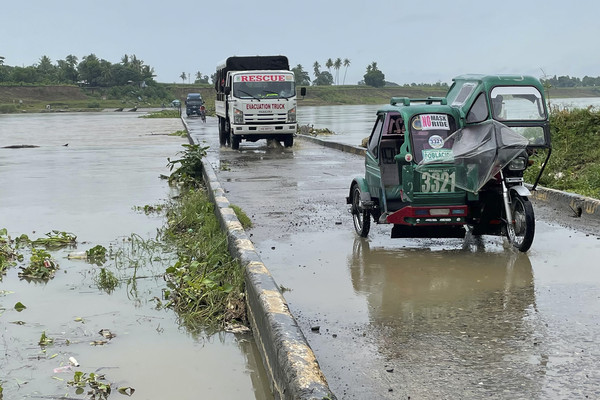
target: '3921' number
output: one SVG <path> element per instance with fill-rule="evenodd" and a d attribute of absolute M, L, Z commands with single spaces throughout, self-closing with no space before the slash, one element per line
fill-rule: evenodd
<path fill-rule="evenodd" d="M 451 172 L 439 170 L 432 170 L 421 173 L 421 192 L 426 193 L 446 193 L 455 191 L 455 182 L 456 178 L 454 170 Z"/>

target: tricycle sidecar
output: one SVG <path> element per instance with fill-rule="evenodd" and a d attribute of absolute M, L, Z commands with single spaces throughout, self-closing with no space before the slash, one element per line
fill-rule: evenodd
<path fill-rule="evenodd" d="M 521 251 L 527 251 L 532 243 L 535 229 L 533 209 L 528 199 L 530 193 L 523 183 L 523 173 L 529 164 L 529 156 L 540 149 L 548 149 L 546 157 L 550 156 L 550 141 L 547 111 L 541 85 L 537 79 L 528 77 L 467 75 L 456 78 L 446 97 L 420 99 L 392 98 L 390 104 L 378 110 L 375 124 L 368 141 L 365 159 L 365 175 L 354 179 L 347 199 L 357 233 L 365 238 L 369 233 L 371 220 L 379 224 L 393 224 L 392 237 L 464 237 L 467 228 L 475 235 L 487 234 L 507 236 L 510 242 Z"/>

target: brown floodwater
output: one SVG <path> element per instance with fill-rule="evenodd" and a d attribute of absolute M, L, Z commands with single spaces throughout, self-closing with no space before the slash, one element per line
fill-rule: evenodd
<path fill-rule="evenodd" d="M 194 399 L 198 398 L 267 399 L 272 398 L 252 335 L 216 334 L 193 334 L 183 326 L 174 312 L 161 307 L 164 282 L 161 275 L 174 258 L 151 243 L 164 222 L 160 214 L 147 215 L 134 208 L 165 203 L 175 194 L 160 176 L 169 174 L 167 158 L 176 156 L 188 139 L 167 135 L 184 128 L 179 119 L 139 119 L 143 113 L 102 112 L 19 115 L 0 115 L 0 229 L 6 228 L 12 239 L 24 233 L 32 239 L 43 237 L 54 229 L 77 235 L 77 246 L 51 252 L 60 267 L 54 278 L 46 282 L 27 281 L 18 277 L 19 267 L 28 264 L 29 254 L 25 251 L 25 262 L 9 269 L 0 282 L 0 379 L 5 399 L 28 398 L 86 398 L 67 384 L 77 371 L 104 375 L 113 388 L 113 398 L 118 387 L 132 387 L 136 399 Z M 84 251 L 98 245 L 105 246 L 115 257 L 103 265 L 121 280 L 120 286 L 110 294 L 98 288 L 99 267 L 78 259 L 67 259 L 68 253 Z M 46 347 L 38 344 L 43 333 L 54 341 Z M 108 329 L 115 337 L 107 339 L 98 332 Z M 70 357 L 74 357 L 81 366 L 68 368 Z M 31 148 L 2 148 L 16 145 L 39 146 Z M 27 308 L 19 312 L 14 308 L 20 302 Z"/>

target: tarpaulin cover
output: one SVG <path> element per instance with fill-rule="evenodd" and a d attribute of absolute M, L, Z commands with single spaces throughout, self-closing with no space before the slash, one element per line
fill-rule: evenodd
<path fill-rule="evenodd" d="M 464 169 L 465 174 L 457 174 L 455 185 L 464 190 L 476 193 L 503 168 L 525 150 L 529 142 L 526 138 L 500 122 L 494 120 L 490 120 L 476 125 L 472 125 L 458 130 L 444 140 L 453 142 L 451 154 L 445 159 L 424 160 L 419 163 L 416 169 L 419 172 L 424 172 L 430 167 L 442 164 L 446 165 L 453 164 L 459 169 Z"/>

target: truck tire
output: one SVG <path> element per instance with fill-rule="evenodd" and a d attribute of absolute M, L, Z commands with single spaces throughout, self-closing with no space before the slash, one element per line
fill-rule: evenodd
<path fill-rule="evenodd" d="M 231 134 L 230 137 L 231 144 L 231 148 L 234 150 L 238 150 L 240 144 L 241 138 L 238 136 Z"/>
<path fill-rule="evenodd" d="M 283 141 L 284 147 L 292 147 L 293 145 L 294 138 L 293 135 L 289 135 L 285 137 Z"/>

